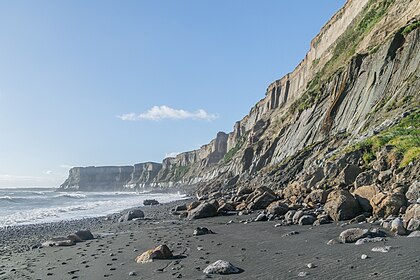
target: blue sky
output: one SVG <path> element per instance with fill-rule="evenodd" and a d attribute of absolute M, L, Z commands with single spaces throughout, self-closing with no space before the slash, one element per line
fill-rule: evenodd
<path fill-rule="evenodd" d="M 33 186 L 57 186 L 66 178 L 69 166 L 106 165 L 128 165 L 145 161 L 161 161 L 167 154 L 195 149 L 208 142 L 220 131 L 231 131 L 235 121 L 240 120 L 258 100 L 264 97 L 266 87 L 273 81 L 293 70 L 306 54 L 310 41 L 333 14 L 343 5 L 345 1 L 313 0 L 278 1 L 219 0 L 87 1 L 31 1 L 9 0 L 0 3 L 0 187 Z"/>

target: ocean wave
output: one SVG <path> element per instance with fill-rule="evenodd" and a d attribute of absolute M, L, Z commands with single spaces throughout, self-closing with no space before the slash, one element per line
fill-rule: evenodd
<path fill-rule="evenodd" d="M 61 194 L 54 197 L 63 197 L 70 198 L 79 199 L 86 198 L 87 196 L 87 195 L 79 193 L 63 193 L 65 194 Z"/>
<path fill-rule="evenodd" d="M 5 201 L 14 201 L 14 198 L 13 198 L 9 196 L 0 196 L 0 200 Z"/>

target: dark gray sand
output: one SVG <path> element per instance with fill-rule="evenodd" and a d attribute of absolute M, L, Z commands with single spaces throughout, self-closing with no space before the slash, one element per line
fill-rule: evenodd
<path fill-rule="evenodd" d="M 149 220 L 120 223 L 114 221 L 105 221 L 100 227 L 96 224 L 92 231 L 97 239 L 80 243 L 70 247 L 55 247 L 36 249 L 19 253 L 3 254 L 0 258 L 0 279 L 119 279 L 268 279 L 420 279 L 420 238 L 392 237 L 383 242 L 363 245 L 345 244 L 327 245 L 328 240 L 339 237 L 340 232 L 355 225 L 341 227 L 336 224 L 317 226 L 291 226 L 275 227 L 276 221 L 266 222 L 239 223 L 257 215 L 243 216 L 225 216 L 192 221 L 180 220 L 169 214 L 172 204 L 145 208 L 146 217 L 153 217 Z M 174 252 L 175 257 L 170 260 L 156 260 L 152 263 L 140 264 L 135 263 L 134 259 L 143 252 L 162 244 L 167 244 Z M 241 274 L 221 276 L 219 275 L 205 276 L 202 271 L 209 264 L 219 260 L 225 260 L 244 270 Z M 195 237 L 191 234 L 197 226 L 207 227 L 217 233 Z M 371 252 L 372 247 L 391 246 L 389 253 Z M 292 231 L 298 231 L 297 235 L 283 236 Z M 363 254 L 369 255 L 367 260 L 360 259 Z M 309 263 L 313 264 L 315 268 L 307 268 Z M 136 276 L 129 276 L 130 272 L 135 272 Z M 355 226 L 369 227 L 369 224 Z M 21 236 L 22 240 L 29 237 Z"/>

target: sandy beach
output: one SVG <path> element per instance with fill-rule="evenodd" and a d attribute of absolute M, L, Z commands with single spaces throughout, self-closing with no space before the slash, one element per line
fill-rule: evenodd
<path fill-rule="evenodd" d="M 362 224 L 345 225 L 334 223 L 318 226 L 302 226 L 296 225 L 275 227 L 278 221 L 257 222 L 253 221 L 258 214 L 222 216 L 191 221 L 179 218 L 170 214 L 170 210 L 177 202 L 151 207 L 143 207 L 146 219 L 119 223 L 117 215 L 112 219 L 97 219 L 91 230 L 96 239 L 78 243 L 74 246 L 39 248 L 21 252 L 4 252 L 1 258 L 0 279 L 151 279 L 297 279 L 419 279 L 420 271 L 420 238 L 409 238 L 405 236 L 387 237 L 386 241 L 361 245 L 349 244 L 326 245 L 328 241 L 338 237 L 343 230 L 354 227 L 367 228 L 378 227 L 368 223 Z M 134 259 L 142 253 L 164 243 L 173 251 L 174 257 L 167 260 L 155 260 L 149 263 L 137 264 Z M 244 271 L 240 274 L 228 275 L 206 275 L 202 272 L 207 266 L 218 260 L 226 260 Z M 207 227 L 216 233 L 193 237 L 193 230 L 198 227 Z M 389 253 L 371 252 L 372 247 L 391 246 Z M 33 236 L 20 235 L 21 241 L 37 239 L 35 231 Z M 73 227 L 69 227 L 67 234 L 72 233 L 77 222 L 73 222 Z M 360 258 L 364 254 L 368 255 L 367 259 Z M 38 241 L 46 241 L 45 236 Z"/>

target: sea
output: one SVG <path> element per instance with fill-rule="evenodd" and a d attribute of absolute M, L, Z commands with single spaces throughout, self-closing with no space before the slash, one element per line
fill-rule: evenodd
<path fill-rule="evenodd" d="M 7 189 L 0 189 L 0 227 L 43 223 L 59 221 L 103 216 L 119 212 L 125 209 L 134 207 L 143 206 L 143 201 L 147 199 L 155 199 L 161 203 L 165 203 L 177 200 L 185 199 L 186 195 L 178 193 L 176 194 L 163 193 L 131 192 L 58 192 L 51 188 L 11 188 Z"/>

